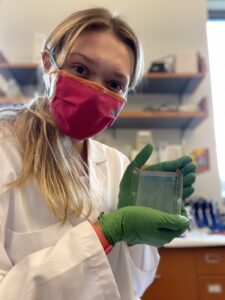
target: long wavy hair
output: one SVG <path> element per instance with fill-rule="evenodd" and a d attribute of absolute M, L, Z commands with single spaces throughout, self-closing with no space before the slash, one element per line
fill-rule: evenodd
<path fill-rule="evenodd" d="M 50 113 L 48 106 L 48 97 L 39 97 L 24 105 L 15 111 L 11 110 L 8 117 L 4 116 L 4 122 L 16 135 L 20 150 L 22 159 L 22 168 L 20 173 L 15 181 L 8 183 L 8 190 L 14 188 L 23 186 L 31 176 L 37 180 L 47 205 L 57 219 L 63 223 L 67 220 L 68 216 L 78 218 L 82 213 L 85 204 L 88 208 L 87 217 L 91 212 L 95 203 L 90 194 L 88 182 L 88 168 L 75 147 L 75 141 L 61 132 L 56 125 Z M 140 44 L 136 36 L 133 31 L 126 22 L 122 20 L 119 16 L 113 15 L 107 10 L 102 8 L 95 8 L 76 12 L 67 18 L 61 23 L 51 32 L 44 45 L 44 49 L 48 49 L 54 56 L 59 66 L 63 66 L 65 60 L 77 38 L 80 34 L 86 31 L 104 30 L 111 29 L 116 36 L 132 50 L 135 60 L 134 67 L 129 87 L 134 88 L 141 77 L 143 72 L 143 57 Z"/>

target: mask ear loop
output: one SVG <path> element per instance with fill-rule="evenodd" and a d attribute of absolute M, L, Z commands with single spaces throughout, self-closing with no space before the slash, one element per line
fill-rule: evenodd
<path fill-rule="evenodd" d="M 49 54 L 50 60 L 52 64 L 53 66 L 54 64 L 55 69 L 58 70 L 60 69 L 53 55 L 52 50 L 51 52 L 48 48 L 47 50 Z"/>
<path fill-rule="evenodd" d="M 127 89 L 124 95 L 124 98 L 127 99 L 128 97 L 128 89 Z"/>
<path fill-rule="evenodd" d="M 45 50 L 48 52 L 52 66 L 53 65 L 55 69 L 56 70 L 49 72 L 49 74 L 54 73 L 58 70 L 60 69 L 53 55 L 52 51 L 47 48 Z M 49 82 L 49 80 L 48 82 L 45 74 L 43 76 L 44 83 L 45 81 L 46 93 L 47 97 L 49 97 L 51 92 L 51 88 Z"/>

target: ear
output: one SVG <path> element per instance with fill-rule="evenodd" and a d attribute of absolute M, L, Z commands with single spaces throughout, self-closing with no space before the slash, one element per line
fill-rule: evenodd
<path fill-rule="evenodd" d="M 42 56 L 42 61 L 44 73 L 48 73 L 50 70 L 52 66 L 52 65 L 49 52 L 48 52 L 45 48 L 41 54 Z"/>

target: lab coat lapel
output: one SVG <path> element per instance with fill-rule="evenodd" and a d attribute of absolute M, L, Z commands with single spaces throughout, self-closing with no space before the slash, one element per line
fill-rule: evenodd
<path fill-rule="evenodd" d="M 107 159 L 104 153 L 93 140 L 90 139 L 88 142 L 88 155 L 89 177 L 89 182 L 91 194 L 94 200 L 97 213 L 100 211 L 100 206 L 101 208 L 103 190 L 105 178 L 105 175 L 103 171 L 103 166 L 107 163 Z"/>

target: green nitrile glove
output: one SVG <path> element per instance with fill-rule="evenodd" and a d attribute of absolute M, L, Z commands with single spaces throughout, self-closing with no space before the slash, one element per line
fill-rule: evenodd
<path fill-rule="evenodd" d="M 142 167 L 149 158 L 151 155 L 153 150 L 153 146 L 151 144 L 147 144 L 136 156 L 133 161 L 129 164 L 124 174 L 120 183 L 119 199 L 118 208 L 131 205 L 130 192 L 131 183 L 134 169 L 137 168 L 142 168 Z"/>
<path fill-rule="evenodd" d="M 162 171 L 175 172 L 177 168 L 178 170 L 179 168 L 183 175 L 183 199 L 184 199 L 190 196 L 194 191 L 194 189 L 192 185 L 195 181 L 196 177 L 195 173 L 196 167 L 196 165 L 192 162 L 192 158 L 188 156 L 184 156 L 180 158 L 172 161 L 167 161 L 160 163 L 152 165 L 151 166 L 146 168 L 145 170 L 154 171 Z"/>
<path fill-rule="evenodd" d="M 101 213 L 99 217 L 99 222 L 102 228 L 103 233 L 111 244 L 114 245 L 118 242 L 123 241 L 127 242 L 129 244 L 146 244 L 157 247 L 160 247 L 169 242 L 176 237 L 179 237 L 188 228 L 189 222 L 187 218 L 181 215 L 169 214 L 149 207 L 133 206 L 127 206 L 108 214 Z"/>

